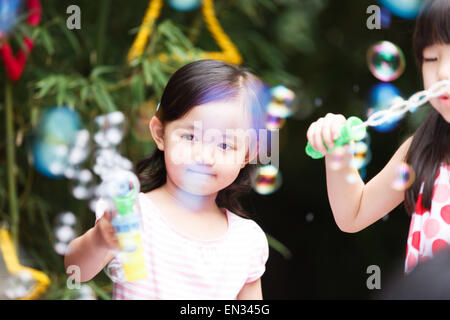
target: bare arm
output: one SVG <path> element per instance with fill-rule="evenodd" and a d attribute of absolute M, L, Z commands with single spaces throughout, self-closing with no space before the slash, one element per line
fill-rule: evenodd
<path fill-rule="evenodd" d="M 261 280 L 260 278 L 250 283 L 246 283 L 239 293 L 237 297 L 238 300 L 262 300 L 262 295 Z"/>
<path fill-rule="evenodd" d="M 400 204 L 404 199 L 404 191 L 398 191 L 390 187 L 397 175 L 396 171 L 398 167 L 404 159 L 411 143 L 412 136 L 403 143 L 383 169 L 365 185 L 356 169 L 350 168 L 348 164 L 353 155 L 346 155 L 342 168 L 338 170 L 331 169 L 332 154 L 327 154 L 325 158 L 328 196 L 335 220 L 338 226 L 342 231 L 349 232 L 357 232 L 369 226 L 387 214 Z M 347 182 L 346 178 L 348 174 L 353 174 L 356 178 L 356 183 L 351 183 Z"/>
<path fill-rule="evenodd" d="M 90 229 L 83 235 L 71 241 L 64 259 L 66 271 L 69 266 L 74 265 L 79 267 L 81 271 L 81 282 L 89 281 L 105 267 L 107 263 L 109 263 L 114 256 L 113 251 L 109 249 L 117 246 L 117 241 L 115 238 L 111 238 L 114 232 L 111 228 L 113 228 L 107 218 L 103 216 L 94 227 Z M 105 236 L 110 238 L 105 240 Z"/>

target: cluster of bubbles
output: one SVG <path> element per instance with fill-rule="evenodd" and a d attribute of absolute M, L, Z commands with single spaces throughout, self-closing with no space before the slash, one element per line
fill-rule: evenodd
<path fill-rule="evenodd" d="M 357 170 L 351 170 L 346 176 L 346 181 L 351 184 L 355 183 L 360 177 L 364 179 L 366 175 L 366 167 L 371 159 L 371 152 L 369 147 L 370 143 L 370 136 L 367 134 L 365 138 L 359 141 L 353 142 L 346 146 L 340 146 L 335 149 L 330 155 L 331 156 L 330 163 L 330 168 L 333 170 L 340 170 L 344 165 L 344 161 L 349 153 L 352 157 L 348 167 L 355 169 Z"/>
<path fill-rule="evenodd" d="M 94 139 L 97 146 L 94 159 L 93 171 L 101 178 L 102 182 L 96 187 L 94 199 L 91 202 L 91 210 L 94 212 L 100 208 L 102 204 L 97 206 L 101 198 L 106 208 L 111 208 L 113 205 L 109 200 L 115 197 L 126 197 L 132 192 L 138 193 L 140 185 L 136 175 L 131 171 L 133 167 L 132 162 L 128 159 L 121 156 L 117 148 L 121 142 L 124 135 L 124 122 L 125 118 L 123 113 L 117 111 L 94 118 L 97 129 Z M 125 282 L 125 275 L 123 267 L 124 256 L 119 252 L 115 252 L 115 257 L 104 269 L 107 276 L 114 282 Z"/>
<path fill-rule="evenodd" d="M 20 13 L 22 2 L 21 0 L 0 0 L 0 38 L 4 37 L 5 35 L 9 33 L 14 26 L 16 22 L 17 18 Z"/>
<path fill-rule="evenodd" d="M 296 96 L 294 92 L 281 84 L 270 89 L 266 105 L 266 128 L 269 130 L 278 130 L 282 128 L 287 118 L 293 115 L 294 111 L 293 103 Z M 253 189 L 258 193 L 264 195 L 270 194 L 278 190 L 282 182 L 282 177 L 278 168 L 270 164 L 259 166 L 256 175 L 252 181 Z"/>
<path fill-rule="evenodd" d="M 405 69 L 405 57 L 401 49 L 396 45 L 388 41 L 382 41 L 376 43 L 367 50 L 367 64 L 369 69 L 373 76 L 382 82 L 373 86 L 369 92 L 368 101 L 366 112 L 367 117 L 376 112 L 390 108 L 398 99 L 402 99 L 401 93 L 393 84 L 388 82 L 397 80 L 403 73 Z M 391 14 L 404 19 L 415 19 L 420 10 L 424 0 L 378 0 L 382 6 L 381 10 L 382 28 L 388 28 L 391 20 Z M 396 170 L 396 176 L 391 186 L 394 190 L 403 191 L 410 187 L 415 179 L 415 172 L 409 164 L 402 162 Z M 381 132 L 393 131 L 403 116 L 399 115 L 382 124 L 374 127 L 375 130 Z M 388 219 L 387 215 L 383 220 Z"/>
<path fill-rule="evenodd" d="M 290 117 L 293 113 L 293 103 L 295 96 L 294 92 L 284 86 L 280 85 L 270 89 L 270 100 L 267 104 L 266 109 L 266 128 L 270 130 L 280 129 L 284 124 L 286 118 Z"/>
<path fill-rule="evenodd" d="M 118 111 L 117 111 L 96 117 L 94 121 L 97 127 L 97 128 L 94 138 L 97 148 L 94 154 L 94 158 L 93 171 L 103 180 L 114 171 L 123 170 L 127 171 L 131 170 L 133 166 L 131 161 L 121 156 L 121 155 L 117 149 L 123 138 L 124 134 L 124 123 L 125 119 L 124 114 Z M 91 210 L 95 212 L 96 204 L 100 198 L 105 196 L 102 183 L 95 188 L 94 197 L 91 203 Z"/>
<path fill-rule="evenodd" d="M 5 282 L 5 288 L 3 289 L 3 293 L 7 299 L 14 300 L 20 299 L 25 297 L 29 295 L 33 288 L 36 284 L 36 280 L 32 276 L 31 272 L 26 269 L 24 269 L 16 273 L 8 276 Z"/>
<path fill-rule="evenodd" d="M 371 152 L 369 146 L 369 141 L 368 136 L 364 139 L 349 145 L 347 152 L 353 155 L 352 159 L 350 162 L 350 167 L 356 169 L 357 173 L 355 171 L 351 171 L 346 177 L 347 182 L 351 184 L 357 182 L 356 178 L 360 177 L 364 179 L 366 175 L 366 165 L 370 162 L 371 158 Z"/>
<path fill-rule="evenodd" d="M 49 178 L 66 178 L 70 180 L 69 185 L 73 196 L 79 200 L 90 200 L 90 207 L 93 212 L 97 202 L 101 195 L 94 173 L 101 177 L 113 169 L 120 168 L 126 170 L 131 170 L 133 164 L 127 159 L 122 157 L 117 150 L 117 146 L 121 143 L 124 135 L 124 114 L 118 111 L 98 116 L 94 120 L 94 132 L 91 139 L 91 133 L 86 129 L 82 129 L 80 117 L 74 109 L 67 107 L 54 107 L 46 110 L 34 133 L 31 143 L 31 159 L 37 171 Z M 75 216 L 66 212 L 57 217 L 58 221 L 55 231 L 56 242 L 54 248 L 58 254 L 64 255 L 68 244 L 76 234 L 73 228 L 76 222 Z M 92 154 L 94 163 L 91 170 L 85 164 Z"/>
<path fill-rule="evenodd" d="M 368 68 L 373 76 L 381 82 L 373 86 L 370 90 L 367 101 L 366 114 L 368 118 L 372 113 L 388 109 L 394 103 L 396 99 L 402 99 L 401 93 L 394 85 L 388 82 L 397 80 L 403 73 L 406 65 L 405 61 L 405 57 L 401 49 L 393 43 L 388 41 L 380 41 L 371 46 L 368 50 L 366 55 Z M 393 130 L 402 117 L 398 116 L 385 123 L 373 128 L 380 132 L 385 132 Z"/>
<path fill-rule="evenodd" d="M 54 245 L 54 249 L 56 253 L 63 256 L 66 254 L 68 246 L 71 240 L 72 240 L 78 235 L 75 229 L 77 222 L 76 215 L 69 211 L 61 213 L 57 215 L 54 229 L 55 242 Z"/>

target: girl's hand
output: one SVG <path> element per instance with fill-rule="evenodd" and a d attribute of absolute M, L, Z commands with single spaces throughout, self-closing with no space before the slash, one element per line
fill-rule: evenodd
<path fill-rule="evenodd" d="M 99 219 L 95 227 L 96 229 L 96 233 L 97 237 L 98 245 L 109 249 L 114 250 L 118 249 L 119 245 L 115 232 L 115 228 L 111 224 L 112 217 L 111 212 L 105 211 L 103 217 Z"/>
<path fill-rule="evenodd" d="M 307 131 L 307 138 L 312 148 L 320 152 L 325 155 L 328 153 L 326 146 L 330 149 L 334 149 L 334 142 L 339 136 L 341 128 L 345 125 L 346 119 L 342 114 L 336 114 L 329 113 L 324 117 L 320 118 L 316 121 L 311 124 Z"/>

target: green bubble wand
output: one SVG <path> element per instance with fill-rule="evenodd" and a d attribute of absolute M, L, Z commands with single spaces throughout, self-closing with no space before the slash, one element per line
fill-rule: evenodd
<path fill-rule="evenodd" d="M 436 83 L 427 90 L 419 91 L 413 95 L 406 101 L 399 97 L 393 100 L 391 106 L 387 109 L 373 113 L 364 123 L 359 117 L 349 117 L 343 127 L 341 128 L 339 136 L 334 142 L 335 146 L 331 149 L 326 146 L 327 149 L 330 153 L 339 147 L 347 144 L 351 141 L 358 141 L 363 140 L 367 133 L 366 128 L 370 126 L 374 127 L 391 121 L 394 119 L 398 118 L 409 111 L 414 112 L 419 107 L 423 105 L 431 99 L 441 96 L 450 89 L 450 79 L 448 80 L 443 80 Z M 319 159 L 325 157 L 322 153 L 312 148 L 309 142 L 308 142 L 305 149 L 307 155 L 314 159 Z"/>

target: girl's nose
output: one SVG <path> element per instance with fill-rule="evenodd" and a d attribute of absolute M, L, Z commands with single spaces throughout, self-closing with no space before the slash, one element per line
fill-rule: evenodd
<path fill-rule="evenodd" d="M 214 150 L 213 146 L 207 143 L 202 143 L 200 144 L 199 144 L 195 151 L 195 160 L 198 164 L 209 165 L 211 166 L 215 164 Z"/>

